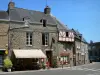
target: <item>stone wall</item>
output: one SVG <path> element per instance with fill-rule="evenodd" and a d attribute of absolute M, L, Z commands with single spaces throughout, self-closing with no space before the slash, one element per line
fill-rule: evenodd
<path fill-rule="evenodd" d="M 6 49 L 8 45 L 8 31 L 9 25 L 5 23 L 0 23 L 0 49 Z"/>

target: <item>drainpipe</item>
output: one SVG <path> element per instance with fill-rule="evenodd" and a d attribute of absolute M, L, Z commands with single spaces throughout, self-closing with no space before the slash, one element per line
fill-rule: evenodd
<path fill-rule="evenodd" d="M 9 11 L 9 22 L 8 33 L 8 56 L 10 56 L 10 9 Z"/>
<path fill-rule="evenodd" d="M 76 46 L 75 41 L 76 41 L 74 37 L 73 48 L 73 65 L 76 66 L 76 47 L 75 44 Z"/>
<path fill-rule="evenodd" d="M 84 65 L 85 63 L 85 48 L 84 50 Z"/>
<path fill-rule="evenodd" d="M 60 59 L 59 51 L 58 44 L 59 32 L 58 27 L 56 33 L 57 38 L 56 43 L 56 49 L 58 58 L 57 61 L 57 65 L 59 68 L 60 63 L 59 65 L 59 57 Z"/>

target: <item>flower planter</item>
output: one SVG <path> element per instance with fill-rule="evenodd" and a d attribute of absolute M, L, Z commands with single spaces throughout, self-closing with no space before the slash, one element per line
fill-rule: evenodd
<path fill-rule="evenodd" d="M 9 69 L 7 69 L 8 72 L 12 72 L 11 71 L 10 67 Z"/>
<path fill-rule="evenodd" d="M 4 69 L 5 67 L 7 71 L 10 72 L 11 72 L 11 69 L 13 65 L 12 62 L 9 57 L 5 57 L 4 62 Z"/>

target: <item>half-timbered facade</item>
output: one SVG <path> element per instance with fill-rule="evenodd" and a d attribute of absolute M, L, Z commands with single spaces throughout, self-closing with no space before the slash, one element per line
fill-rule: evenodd
<path fill-rule="evenodd" d="M 59 41 L 70 42 L 74 42 L 74 35 L 72 31 L 61 31 L 60 29 L 59 34 Z"/>

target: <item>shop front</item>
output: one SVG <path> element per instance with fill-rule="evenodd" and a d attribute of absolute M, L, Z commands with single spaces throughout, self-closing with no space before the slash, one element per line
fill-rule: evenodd
<path fill-rule="evenodd" d="M 62 52 L 60 54 L 60 64 L 62 67 L 64 66 L 68 67 L 66 66 L 69 66 L 70 62 L 70 55 L 69 57 L 70 54 L 66 51 Z"/>
<path fill-rule="evenodd" d="M 0 68 L 4 67 L 3 66 L 3 61 L 5 53 L 5 49 L 0 49 Z"/>
<path fill-rule="evenodd" d="M 46 60 L 46 55 L 41 51 L 43 50 L 38 49 L 24 50 L 19 49 L 21 50 L 19 50 L 15 49 L 14 48 L 13 53 L 15 57 L 15 59 L 13 59 L 13 62 L 15 70 L 36 70 L 37 68 L 37 70 L 41 68 L 41 60 L 43 63 L 45 58 Z"/>

